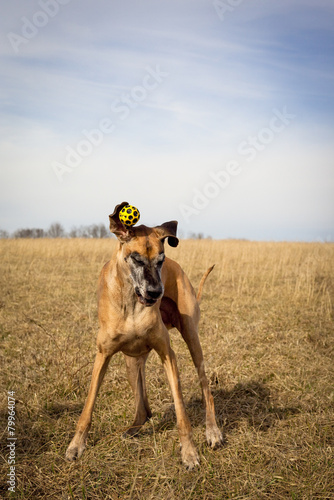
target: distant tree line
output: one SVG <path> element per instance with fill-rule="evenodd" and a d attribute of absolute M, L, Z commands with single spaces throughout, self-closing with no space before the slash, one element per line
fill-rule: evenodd
<path fill-rule="evenodd" d="M 75 226 L 68 232 L 66 232 L 63 226 L 59 222 L 55 222 L 46 230 L 39 228 L 22 228 L 17 230 L 12 233 L 0 229 L 0 239 L 11 238 L 34 238 L 32 239 L 41 238 L 106 238 L 111 236 L 109 229 L 103 223 L 99 224 L 83 225 L 77 227 Z M 205 236 L 201 233 L 190 232 L 186 237 L 182 230 L 179 233 L 179 238 L 182 239 L 186 238 L 199 240 L 204 239 L 212 239 L 211 236 Z"/>
<path fill-rule="evenodd" d="M 59 222 L 55 222 L 46 230 L 39 228 L 22 228 L 15 231 L 11 234 L 7 231 L 0 229 L 0 238 L 104 238 L 109 237 L 111 233 L 104 224 L 93 224 L 84 226 L 74 227 L 68 232 L 66 232 L 63 226 Z"/>
<path fill-rule="evenodd" d="M 199 240 L 204 239 L 212 239 L 212 237 L 210 236 L 204 236 L 204 234 L 200 232 L 199 233 L 191 232 L 188 237 L 190 239 L 195 239 Z"/>

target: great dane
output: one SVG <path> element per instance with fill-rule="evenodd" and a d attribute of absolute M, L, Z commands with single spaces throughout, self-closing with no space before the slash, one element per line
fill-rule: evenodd
<path fill-rule="evenodd" d="M 113 355 L 120 351 L 124 354 L 129 381 L 135 396 L 135 416 L 132 426 L 126 431 L 129 436 L 135 435 L 141 427 L 152 415 L 147 397 L 145 379 L 145 363 L 151 350 L 155 350 L 161 358 L 171 390 L 174 402 L 181 448 L 182 461 L 189 470 L 199 464 L 199 457 L 192 439 L 192 430 L 183 399 L 175 354 L 171 347 L 168 329 L 175 327 L 179 330 L 188 347 L 198 374 L 206 409 L 206 436 L 208 444 L 214 448 L 223 442 L 222 434 L 216 423 L 213 397 L 210 391 L 204 367 L 203 355 L 198 334 L 198 326 L 200 315 L 199 304 L 205 279 L 213 268 L 208 269 L 201 280 L 197 296 L 183 269 L 174 261 L 165 256 L 164 247 L 165 239 L 173 248 L 179 244 L 176 236 L 177 222 L 173 221 L 151 228 L 144 225 L 129 228 L 122 224 L 119 218 L 119 212 L 128 202 L 123 202 L 115 207 L 114 213 L 109 216 L 111 232 L 118 238 L 118 247 L 112 259 L 106 263 L 101 272 L 98 287 L 98 306 L 99 328 L 97 339 L 97 352 L 87 399 L 83 410 L 78 422 L 75 434 L 66 452 L 66 458 L 71 461 L 80 457 L 85 449 L 88 432 L 92 421 L 92 414 L 97 395 L 109 362 Z"/>

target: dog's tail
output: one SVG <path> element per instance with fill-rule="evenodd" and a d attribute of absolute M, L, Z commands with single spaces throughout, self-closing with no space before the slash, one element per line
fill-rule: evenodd
<path fill-rule="evenodd" d="M 197 296 L 197 300 L 199 304 L 201 301 L 204 284 L 206 280 L 206 279 L 213 269 L 215 265 L 212 265 L 204 274 L 202 278 L 201 279 L 199 286 Z"/>

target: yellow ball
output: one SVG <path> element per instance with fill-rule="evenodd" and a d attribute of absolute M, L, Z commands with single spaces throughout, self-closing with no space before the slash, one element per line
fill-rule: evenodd
<path fill-rule="evenodd" d="M 136 207 L 129 205 L 127 205 L 123 207 L 119 213 L 119 218 L 120 220 L 125 226 L 130 227 L 134 225 L 138 222 L 140 217 L 140 213 L 138 209 Z"/>

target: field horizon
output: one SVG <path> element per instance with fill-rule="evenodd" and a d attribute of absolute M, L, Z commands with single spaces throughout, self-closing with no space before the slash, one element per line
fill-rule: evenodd
<path fill-rule="evenodd" d="M 166 247 L 167 255 L 181 264 L 196 290 L 205 269 L 216 264 L 205 285 L 201 307 L 200 337 L 208 376 L 216 407 L 217 422 L 224 432 L 225 445 L 212 451 L 205 443 L 204 413 L 198 379 L 186 347 L 177 329 L 169 333 L 180 371 L 182 390 L 201 462 L 200 468 L 187 473 L 181 462 L 174 409 L 169 387 L 158 356 L 151 352 L 146 371 L 149 401 L 154 415 L 135 439 L 122 439 L 122 431 L 132 423 L 134 405 L 122 355 L 118 354 L 112 359 L 96 403 L 86 451 L 80 460 L 72 464 L 65 461 L 65 454 L 87 394 L 96 347 L 97 319 L 96 288 L 100 270 L 116 248 L 116 239 L 6 239 L 0 240 L 1 258 L 0 322 L 3 400 L 1 405 L 2 451 L 0 494 L 1 498 L 40 499 L 236 499 L 241 500 L 334 499 L 333 449 L 334 443 L 334 341 L 333 336 L 334 244 L 307 242 L 263 242 L 244 240 L 184 239 L 176 249 Z M 8 441 L 8 391 L 15 393 L 15 494 L 8 491 L 9 458 Z"/>

